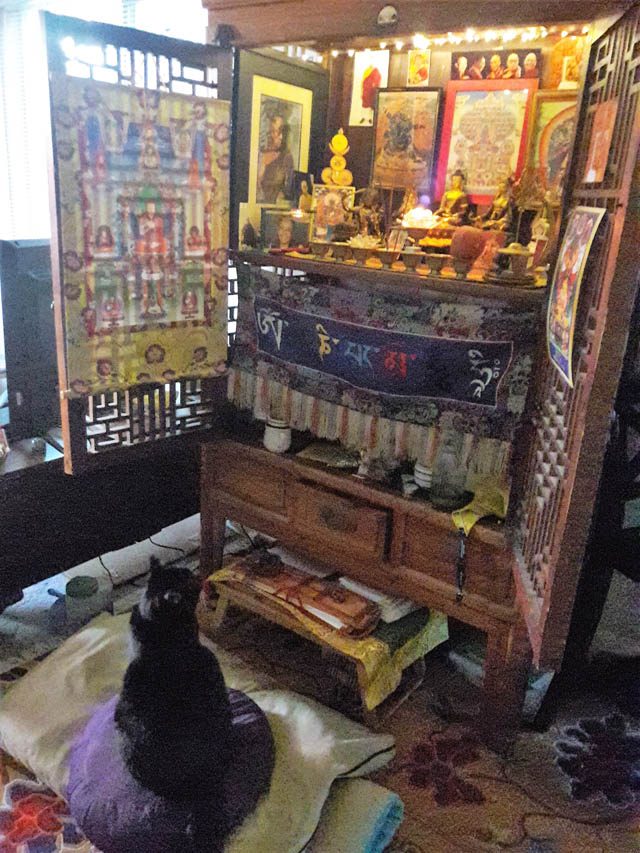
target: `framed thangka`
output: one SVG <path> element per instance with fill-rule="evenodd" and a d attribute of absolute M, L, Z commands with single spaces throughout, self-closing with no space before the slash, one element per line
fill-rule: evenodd
<path fill-rule="evenodd" d="M 227 345 L 227 262 L 229 189 L 229 103 L 217 100 L 200 100 L 182 95 L 120 87 L 54 74 L 52 78 L 52 108 L 63 292 L 63 313 L 68 397 L 187 377 L 208 377 L 224 371 Z"/>
<path fill-rule="evenodd" d="M 435 158 L 441 90 L 437 88 L 400 88 L 379 90 L 376 102 L 372 185 L 390 188 L 430 189 Z"/>
<path fill-rule="evenodd" d="M 576 207 L 571 212 L 555 268 L 548 304 L 547 321 L 547 340 L 549 357 L 569 385 L 573 387 L 572 363 L 575 325 L 581 285 L 592 244 L 601 221 L 606 211 L 602 208 Z"/>
<path fill-rule="evenodd" d="M 355 190 L 353 186 L 345 187 L 332 185 L 314 184 L 313 189 L 313 222 L 311 234 L 317 240 L 331 240 L 335 228 L 345 223 L 349 216 L 349 211 L 354 207 Z"/>
<path fill-rule="evenodd" d="M 577 94 L 554 90 L 537 92 L 534 97 L 527 147 L 527 165 L 535 170 L 545 190 L 553 190 L 556 197 L 561 197 L 567 168 L 572 149 L 577 109 Z"/>
<path fill-rule="evenodd" d="M 538 87 L 538 79 L 525 79 L 452 81 L 448 83 L 436 186 L 436 197 L 440 199 L 454 172 L 461 170 L 466 176 L 466 192 L 472 202 L 479 204 L 490 203 L 500 183 L 510 176 L 517 178 L 523 168 L 528 124 L 533 96 Z"/>

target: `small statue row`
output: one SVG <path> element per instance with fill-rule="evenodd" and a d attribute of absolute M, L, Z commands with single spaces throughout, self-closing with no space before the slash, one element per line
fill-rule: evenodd
<path fill-rule="evenodd" d="M 450 188 L 443 194 L 440 204 L 434 215 L 442 225 L 451 226 L 457 226 L 469 224 L 484 230 L 493 230 L 507 232 L 511 230 L 513 218 L 512 179 L 507 177 L 499 185 L 496 193 L 488 210 L 483 215 L 469 216 L 469 200 L 464 187 L 465 177 L 463 171 L 457 170 L 452 175 Z"/>

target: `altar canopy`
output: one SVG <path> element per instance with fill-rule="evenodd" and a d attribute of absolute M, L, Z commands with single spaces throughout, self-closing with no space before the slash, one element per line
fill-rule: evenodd
<path fill-rule="evenodd" d="M 54 74 L 51 86 L 61 254 L 66 382 L 65 394 L 79 396 L 151 382 L 165 382 L 185 377 L 208 377 L 224 371 L 227 347 L 227 259 L 229 191 L 229 106 L 227 102 L 105 84 Z"/>

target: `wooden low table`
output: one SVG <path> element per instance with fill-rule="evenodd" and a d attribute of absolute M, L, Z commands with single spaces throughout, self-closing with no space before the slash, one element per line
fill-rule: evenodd
<path fill-rule="evenodd" d="M 208 624 L 209 630 L 216 633 L 221 630 L 230 605 L 244 609 L 295 633 L 318 646 L 325 652 L 342 657 L 350 662 L 355 669 L 363 719 L 367 725 L 375 727 L 392 714 L 423 682 L 425 671 L 424 655 L 448 638 L 445 617 L 441 614 L 429 615 L 428 620 L 407 635 L 406 641 L 395 650 L 389 650 L 389 658 L 393 658 L 404 646 L 408 646 L 419 634 L 423 634 L 422 654 L 408 658 L 400 684 L 373 708 L 370 694 L 372 685 L 383 665 L 377 667 L 374 676 L 370 673 L 363 659 L 366 644 L 373 638 L 378 639 L 373 634 L 361 640 L 346 638 L 337 630 L 307 617 L 295 608 L 247 585 L 224 576 L 225 570 L 214 574 L 209 580 L 218 597 L 213 603 L 213 615 Z M 366 652 L 371 656 L 370 642 Z"/>

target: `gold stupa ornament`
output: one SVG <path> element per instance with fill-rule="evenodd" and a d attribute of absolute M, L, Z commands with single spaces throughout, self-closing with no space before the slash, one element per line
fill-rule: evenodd
<path fill-rule="evenodd" d="M 330 161 L 330 165 L 324 168 L 321 175 L 323 183 L 327 185 L 334 185 L 347 187 L 352 185 L 353 179 L 352 172 L 346 168 L 347 164 L 345 155 L 349 152 L 350 146 L 342 128 L 332 138 L 328 146 L 333 156 Z"/>

